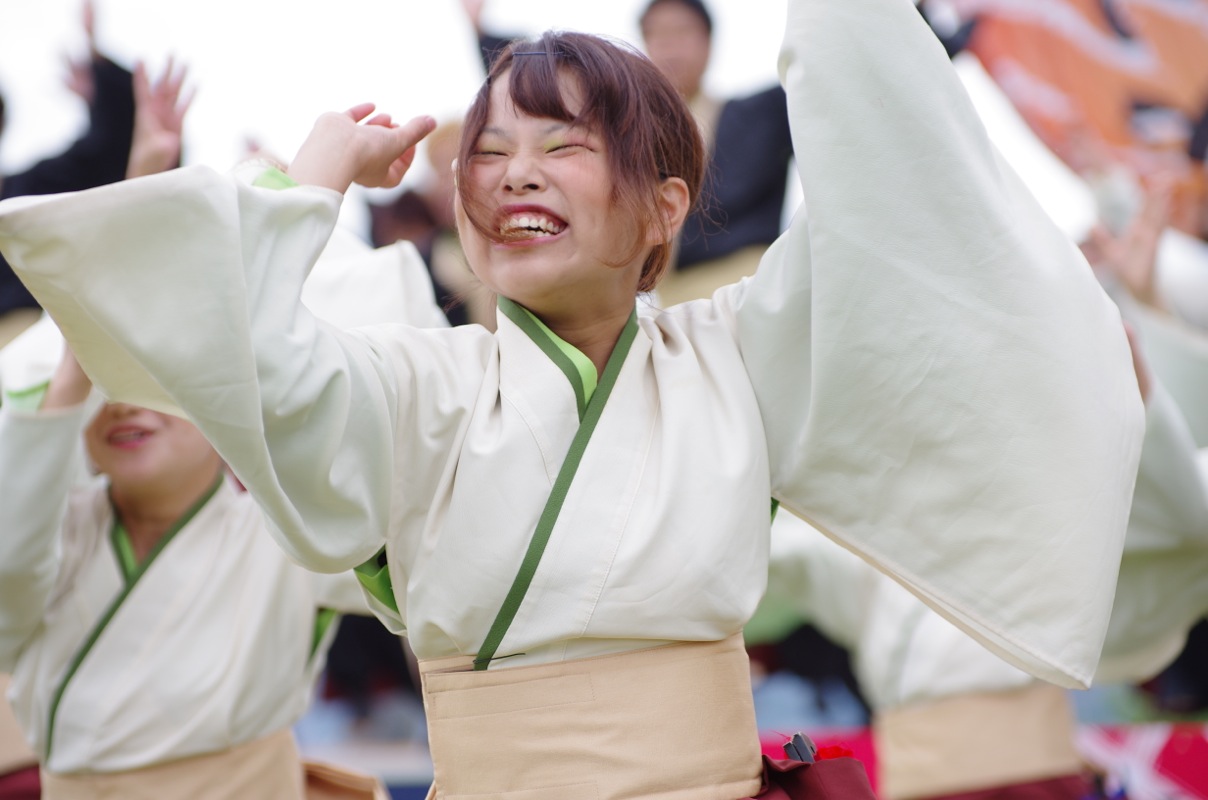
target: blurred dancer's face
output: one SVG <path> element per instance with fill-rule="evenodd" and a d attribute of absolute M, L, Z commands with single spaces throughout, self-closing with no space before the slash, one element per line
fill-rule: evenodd
<path fill-rule="evenodd" d="M 698 93 L 710 56 L 710 35 L 704 21 L 693 11 L 678 2 L 662 2 L 651 7 L 642 21 L 642 34 L 647 54 L 685 99 L 690 99 Z"/>
<path fill-rule="evenodd" d="M 221 465 L 219 456 L 194 425 L 179 418 L 126 404 L 112 403 L 104 406 L 85 430 L 85 442 L 89 455 L 98 471 L 108 476 L 115 490 L 146 495 L 151 492 L 168 496 L 177 491 L 193 491 L 198 480 L 212 480 Z"/>

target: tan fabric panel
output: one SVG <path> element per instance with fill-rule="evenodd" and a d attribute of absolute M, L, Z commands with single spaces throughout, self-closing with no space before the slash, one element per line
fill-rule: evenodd
<path fill-rule="evenodd" d="M 1070 702 L 1064 690 L 1047 683 L 1037 682 L 1018 690 L 960 695 L 922 705 L 908 706 L 881 713 L 873 722 L 880 780 L 880 795 L 887 800 L 908 800 L 1080 773 L 1082 764 L 1074 745 L 1075 723 Z"/>
<path fill-rule="evenodd" d="M 468 657 L 420 661 L 435 779 L 430 797 L 446 800 L 607 800 L 638 797 L 654 800 L 728 800 L 755 795 L 761 788 L 761 760 L 750 687 L 749 664 L 740 634 L 718 642 L 676 644 L 609 656 L 533 666 L 472 672 Z"/>
<path fill-rule="evenodd" d="M 291 732 L 284 730 L 253 742 L 224 751 L 123 772 L 86 775 L 58 775 L 42 771 L 43 800 L 161 800 L 165 798 L 257 798 L 261 800 L 306 800 L 301 763 Z"/>

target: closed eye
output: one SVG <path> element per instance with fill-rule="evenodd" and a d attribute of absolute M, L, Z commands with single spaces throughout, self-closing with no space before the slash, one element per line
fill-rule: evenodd
<path fill-rule="evenodd" d="M 488 163 L 495 163 L 504 157 L 504 154 L 498 151 L 484 150 L 471 152 L 469 159 L 471 163 L 487 164 Z"/>

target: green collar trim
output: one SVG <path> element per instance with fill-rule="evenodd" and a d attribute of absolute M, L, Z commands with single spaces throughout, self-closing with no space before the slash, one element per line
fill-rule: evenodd
<path fill-rule="evenodd" d="M 7 404 L 9 408 L 15 411 L 32 412 L 39 409 L 44 398 L 48 391 L 50 382 L 48 380 L 37 385 L 21 389 L 4 390 L 2 403 Z"/>
<path fill-rule="evenodd" d="M 126 573 L 125 563 L 119 549 L 118 560 L 126 579 L 126 585 L 112 601 L 94 626 L 88 637 L 72 659 L 53 696 L 48 717 L 46 740 L 46 752 L 42 763 L 48 763 L 52 752 L 57 712 L 66 689 L 86 657 L 140 579 L 162 551 L 213 497 L 222 485 L 225 479 L 221 472 L 211 488 L 183 514 L 154 546 L 143 562 L 137 563 L 131 572 Z M 119 528 L 129 546 L 129 539 L 119 521 L 115 509 L 113 537 L 116 543 Z M 131 546 L 129 557 L 134 561 L 133 550 Z"/>
<path fill-rule="evenodd" d="M 258 177 L 253 180 L 252 185 L 256 187 L 272 189 L 277 190 L 295 187 L 299 185 L 286 173 L 280 169 L 275 167 L 267 167 Z"/>
<path fill-rule="evenodd" d="M 130 583 L 138 568 L 138 564 L 132 542 L 127 531 L 115 515 L 114 523 L 111 533 L 111 539 L 120 570 L 126 583 Z"/>
<path fill-rule="evenodd" d="M 494 659 L 510 657 L 495 655 L 532 582 L 575 475 L 638 331 L 636 309 L 630 315 L 606 364 L 600 380 L 599 390 L 594 393 L 573 439 L 514 580 L 473 664 L 475 670 L 486 670 Z"/>
<path fill-rule="evenodd" d="M 498 306 L 510 320 L 529 336 L 563 372 L 570 382 L 575 393 L 579 418 L 583 419 L 587 405 L 596 391 L 598 380 L 596 368 L 592 361 L 578 349 L 561 338 L 527 309 L 501 295 L 498 299 Z"/>

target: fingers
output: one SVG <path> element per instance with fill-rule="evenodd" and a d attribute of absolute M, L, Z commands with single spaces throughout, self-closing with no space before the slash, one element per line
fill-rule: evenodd
<path fill-rule="evenodd" d="M 65 53 L 64 60 L 66 68 L 66 74 L 64 78 L 64 83 L 68 90 L 86 102 L 91 104 L 93 92 L 93 78 L 91 64 L 87 61 L 77 60 Z"/>
<path fill-rule="evenodd" d="M 475 31 L 481 30 L 481 18 L 485 1 L 483 0 L 462 0 L 461 4 L 466 17 Z"/>
<path fill-rule="evenodd" d="M 185 115 L 195 99 L 197 91 L 196 87 L 191 87 L 178 101 L 176 105 L 176 112 L 177 126 L 179 127 Z"/>
<path fill-rule="evenodd" d="M 367 120 L 362 124 L 369 125 L 373 125 L 381 127 L 394 128 L 398 127 L 397 123 L 394 123 L 390 115 L 389 114 L 381 113 L 382 114 L 377 114 Z"/>
<path fill-rule="evenodd" d="M 94 54 L 96 53 L 95 20 L 96 19 L 95 6 L 92 0 L 84 0 L 82 11 L 82 25 L 90 51 Z"/>
<path fill-rule="evenodd" d="M 188 66 L 184 64 L 177 65 L 174 55 L 170 54 L 164 66 L 155 80 L 154 85 L 155 92 L 159 97 L 172 104 L 176 104 L 180 98 L 181 92 L 188 75 Z"/>
<path fill-rule="evenodd" d="M 1144 199 L 1138 218 L 1142 225 L 1152 228 L 1164 228 L 1168 224 L 1173 203 L 1178 177 L 1170 172 L 1159 173 L 1148 180 L 1145 186 Z"/>
<path fill-rule="evenodd" d="M 423 115 L 410 120 L 397 129 L 404 151 L 413 149 L 420 141 L 435 129 L 437 123 L 431 116 Z"/>
<path fill-rule="evenodd" d="M 150 83 L 147 76 L 145 63 L 139 60 L 135 65 L 133 72 L 133 87 L 135 98 L 136 106 L 143 105 L 148 101 L 150 94 Z"/>
<path fill-rule="evenodd" d="M 421 115 L 400 126 L 387 114 L 373 115 L 375 107 L 373 103 L 361 103 L 341 113 L 329 112 L 321 115 L 290 166 L 289 173 L 298 183 L 324 186 L 342 193 L 353 183 L 368 187 L 393 187 L 401 180 L 414 158 L 414 148 L 437 124 L 432 117 Z M 329 155 L 334 152 L 343 153 L 345 157 L 334 159 Z"/>
<path fill-rule="evenodd" d="M 374 111 L 376 107 L 374 103 L 365 102 L 354 106 L 348 109 L 345 113 L 355 122 L 359 122 L 367 117 Z"/>
<path fill-rule="evenodd" d="M 158 124 L 170 130 L 179 131 L 183 124 L 183 120 L 195 96 L 195 88 L 184 89 L 189 73 L 187 64 L 178 64 L 174 56 L 169 55 L 165 64 L 153 79 L 147 77 L 145 65 L 136 65 L 135 82 L 136 107 L 158 120 Z"/>
<path fill-rule="evenodd" d="M 401 149 L 401 153 L 393 160 L 388 169 L 388 185 L 397 185 L 409 169 L 416 155 L 416 145 L 436 127 L 436 122 L 432 117 L 424 115 L 414 118 L 403 125 L 395 125 L 393 130 L 396 146 Z"/>
<path fill-rule="evenodd" d="M 412 147 L 421 140 L 436 127 L 436 121 L 430 116 L 425 115 L 414 118 L 402 126 L 392 120 L 391 114 L 381 113 L 369 117 L 376 108 L 375 104 L 367 102 L 359 104 L 348 109 L 345 114 L 356 122 L 376 126 L 398 129 L 403 149 Z"/>

